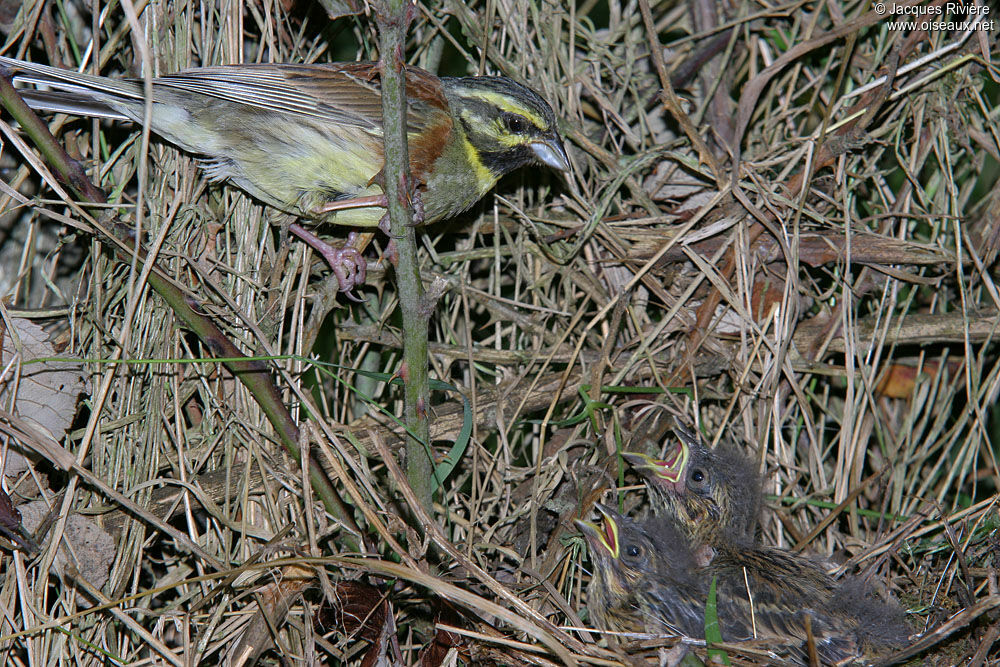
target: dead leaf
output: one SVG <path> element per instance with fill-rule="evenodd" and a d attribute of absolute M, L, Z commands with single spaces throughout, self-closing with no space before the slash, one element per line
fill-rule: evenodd
<path fill-rule="evenodd" d="M 229 664 L 235 667 L 254 664 L 264 652 L 273 646 L 272 629 L 278 630 L 283 626 L 288 613 L 295 599 L 316 580 L 313 569 L 303 566 L 293 565 L 284 568 L 280 571 L 278 580 L 261 586 L 257 591 L 256 598 L 260 604 L 247 625 L 239 641 L 229 654 Z"/>
<path fill-rule="evenodd" d="M 320 0 L 320 4 L 326 12 L 329 19 L 332 20 L 346 16 L 353 16 L 362 13 L 364 8 L 363 3 L 359 0 Z M 292 0 L 286 0 L 290 5 Z"/>
<path fill-rule="evenodd" d="M 115 540 L 94 522 L 87 518 L 78 514 L 71 514 L 67 520 L 63 536 L 64 540 L 69 543 L 71 550 L 67 549 L 65 543 L 61 546 L 53 562 L 53 566 L 60 575 L 67 563 L 67 559 L 71 559 L 79 574 L 96 588 L 102 588 L 107 581 L 110 569 L 115 557 Z M 35 532 L 50 511 L 48 504 L 43 499 L 19 505 L 23 527 L 30 532 Z M 38 536 L 40 541 L 45 541 L 45 536 Z"/>
<path fill-rule="evenodd" d="M 2 346 L 0 350 L 0 364 L 4 369 L 16 355 L 19 365 L 9 368 L 6 375 L 0 377 L 0 403 L 10 405 L 13 392 L 13 412 L 42 429 L 56 441 L 61 441 L 75 416 L 78 399 L 85 388 L 81 365 L 77 362 L 47 361 L 35 363 L 26 363 L 33 360 L 58 356 L 45 330 L 27 319 L 15 318 L 10 321 L 14 329 L 5 329 L 1 324 Z M 12 470 L 8 467 L 6 474 L 12 474 Z"/>
<path fill-rule="evenodd" d="M 342 581 L 335 585 L 335 598 L 326 612 L 317 616 L 317 622 L 330 627 L 338 625 L 345 636 L 363 638 L 372 644 L 362 660 L 361 667 L 375 667 L 402 664 L 395 656 L 395 649 L 390 656 L 390 647 L 396 649 L 395 641 L 396 627 L 391 607 L 385 595 L 376 587 L 357 581 Z"/>

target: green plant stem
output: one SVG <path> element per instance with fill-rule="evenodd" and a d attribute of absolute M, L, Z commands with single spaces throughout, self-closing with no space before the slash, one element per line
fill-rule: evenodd
<path fill-rule="evenodd" d="M 300 462 L 299 429 L 281 398 L 281 394 L 272 379 L 267 365 L 259 361 L 242 360 L 245 355 L 230 341 L 212 319 L 196 308 L 180 288 L 155 268 L 148 275 L 148 284 L 168 305 L 181 322 L 190 329 L 215 356 L 229 359 L 222 363 L 248 390 L 260 406 L 275 430 L 283 446 L 292 458 Z M 46 126 L 18 95 L 7 72 L 0 70 L 0 102 L 20 125 L 55 171 L 58 177 L 86 201 L 97 204 L 108 203 L 105 193 L 90 181 L 77 161 L 68 155 Z M 309 459 L 310 483 L 328 512 L 356 530 L 356 525 L 350 512 L 317 461 Z M 129 263 L 136 252 L 140 261 L 146 258 L 138 242 L 133 242 L 128 227 L 119 224 L 110 241 L 120 258 Z"/>
<path fill-rule="evenodd" d="M 406 0 L 383 0 L 373 3 L 380 39 L 380 70 L 384 127 L 384 151 L 383 187 L 387 201 L 391 235 L 395 243 L 398 255 L 396 271 L 403 332 L 404 418 L 409 431 L 406 441 L 406 476 L 420 504 L 431 514 L 433 487 L 432 481 L 433 463 L 429 456 L 429 422 L 427 416 L 429 404 L 428 323 L 431 309 L 426 302 L 418 268 L 416 234 L 413 224 L 412 179 L 410 174 L 406 131 L 405 64 L 403 60 L 406 31 L 412 5 Z"/>

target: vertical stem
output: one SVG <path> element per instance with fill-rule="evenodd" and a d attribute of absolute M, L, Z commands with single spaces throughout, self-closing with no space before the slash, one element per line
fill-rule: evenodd
<path fill-rule="evenodd" d="M 387 200 L 391 234 L 398 253 L 396 271 L 403 330 L 404 417 L 409 433 L 406 446 L 406 476 L 422 507 L 430 513 L 432 505 L 432 462 L 429 456 L 429 425 L 427 413 L 429 403 L 428 360 L 427 352 L 429 309 L 425 304 L 424 291 L 419 272 L 411 195 L 414 191 L 410 174 L 406 130 L 405 65 L 403 59 L 407 26 L 411 18 L 412 6 L 408 0 L 382 0 L 373 4 L 380 37 L 380 72 L 384 126 L 384 190 Z"/>

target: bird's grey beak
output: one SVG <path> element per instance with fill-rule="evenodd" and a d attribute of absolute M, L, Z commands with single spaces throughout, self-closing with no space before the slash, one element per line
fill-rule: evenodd
<path fill-rule="evenodd" d="M 553 137 L 543 138 L 529 144 L 531 149 L 539 161 L 555 169 L 563 171 L 569 171 L 570 167 L 568 155 L 559 137 L 555 136 Z"/>

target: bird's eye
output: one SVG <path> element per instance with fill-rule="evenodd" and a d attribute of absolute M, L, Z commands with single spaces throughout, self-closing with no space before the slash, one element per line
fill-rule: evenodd
<path fill-rule="evenodd" d="M 707 476 L 703 470 L 699 468 L 695 468 L 697 469 L 693 469 L 689 477 L 690 481 L 697 486 L 702 486 L 705 482 L 707 480 Z"/>
<path fill-rule="evenodd" d="M 521 134 L 527 131 L 528 127 L 528 121 L 522 116 L 508 112 L 504 112 L 501 117 L 504 125 L 507 130 L 513 134 Z"/>

